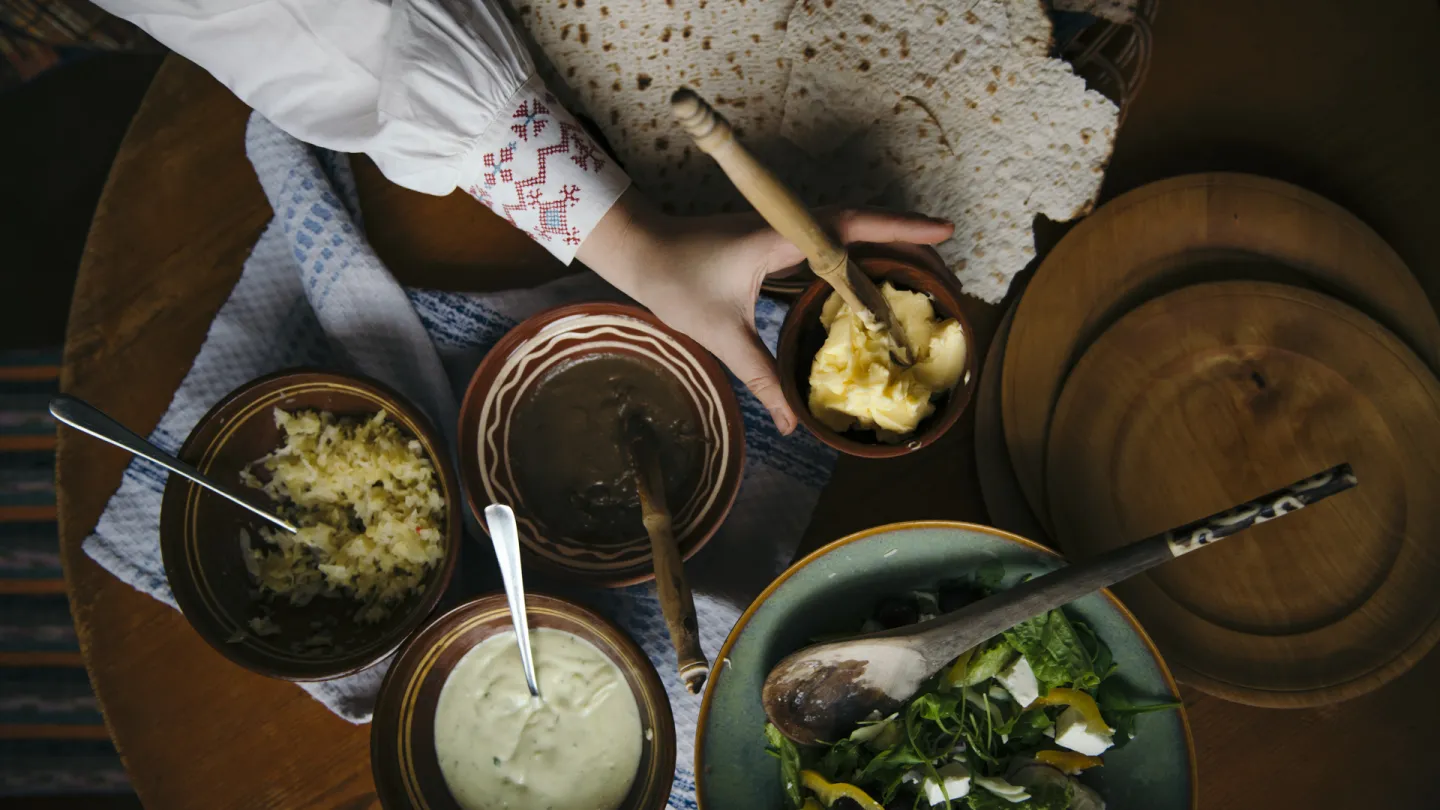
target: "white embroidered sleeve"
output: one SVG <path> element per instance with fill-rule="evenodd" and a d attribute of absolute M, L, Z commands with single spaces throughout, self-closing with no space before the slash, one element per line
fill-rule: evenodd
<path fill-rule="evenodd" d="M 182 55 L 196 61 L 284 131 L 306 142 L 338 151 L 367 153 L 391 181 L 424 193 L 443 195 L 463 187 L 568 263 L 579 245 L 630 181 L 546 91 L 518 33 L 506 19 L 497 0 L 97 0 L 100 6 L 137 24 Z"/>
<path fill-rule="evenodd" d="M 587 235 L 630 184 L 629 178 L 560 104 L 538 76 L 531 76 L 515 93 L 478 140 L 473 154 L 466 191 L 568 264 Z"/>

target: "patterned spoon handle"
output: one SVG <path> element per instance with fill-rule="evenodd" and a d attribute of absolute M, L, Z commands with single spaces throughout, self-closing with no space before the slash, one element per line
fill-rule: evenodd
<path fill-rule="evenodd" d="M 956 611 L 920 624 L 876 635 L 914 635 L 927 649 L 927 657 L 944 663 L 974 645 L 1024 621 L 1256 525 L 1273 520 L 1356 486 L 1358 481 L 1350 464 L 1345 463 L 1230 509 L 1064 567 L 1025 582 Z"/>
<path fill-rule="evenodd" d="M 1161 535 L 1173 557 L 1178 557 L 1223 538 L 1298 510 L 1357 485 L 1358 481 L 1350 464 L 1345 463 L 1224 512 L 1212 515 L 1168 531 Z"/>

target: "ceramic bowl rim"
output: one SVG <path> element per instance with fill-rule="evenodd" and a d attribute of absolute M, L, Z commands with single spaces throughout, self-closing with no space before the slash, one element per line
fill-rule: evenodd
<path fill-rule="evenodd" d="M 994 527 L 962 521 L 942 520 L 916 520 L 891 523 L 862 530 L 827 543 L 794 563 L 770 583 L 745 609 L 731 630 L 715 659 L 724 662 L 756 611 L 790 578 L 819 559 L 840 548 L 879 534 L 918 529 L 947 529 L 977 532 L 1010 541 L 1021 547 L 1063 561 L 1065 556 L 1030 539 Z M 1134 615 L 1109 589 L 1098 591 L 1130 626 L 1155 661 L 1167 687 L 1172 695 L 1180 696 L 1179 688 L 1161 654 Z M 699 810 L 705 810 L 704 771 L 702 766 L 707 726 L 713 695 L 713 687 L 706 690 L 698 715 L 693 766 L 696 784 L 696 799 Z M 1184 735 L 1189 771 L 1191 810 L 1198 808 L 1198 771 L 1193 734 L 1184 701 L 1178 710 Z"/>
<path fill-rule="evenodd" d="M 250 396 L 258 389 L 289 378 L 312 378 L 314 382 L 341 383 L 362 389 L 369 395 L 387 398 L 403 411 L 403 416 L 419 429 L 417 437 L 427 449 L 427 456 L 439 475 L 446 502 L 446 550 L 442 568 L 432 586 L 411 609 L 410 615 L 397 625 L 394 643 L 377 650 L 367 661 L 318 675 L 294 676 L 280 667 L 261 664 L 236 657 L 230 645 L 217 641 L 194 625 L 183 606 L 203 607 L 204 600 L 188 591 L 194 584 L 186 566 L 182 566 L 166 549 L 178 541 L 166 542 L 166 496 L 172 486 L 197 487 L 174 474 L 168 476 L 162 495 L 159 535 L 163 568 L 168 585 L 179 572 L 188 584 L 184 589 L 170 586 L 187 624 L 214 650 L 236 665 L 262 676 L 298 683 L 330 681 L 367 670 L 399 650 L 426 621 L 445 594 L 456 570 L 463 536 L 463 516 L 456 511 L 461 486 L 443 438 L 425 412 L 396 390 L 377 380 L 362 375 L 333 371 L 313 366 L 301 366 L 278 370 L 247 381 L 226 394 L 197 421 L 176 453 L 177 457 L 186 460 L 203 428 L 212 424 L 223 410 Z M 381 410 L 388 409 L 389 403 L 378 403 Z"/>
<path fill-rule="evenodd" d="M 541 605 L 568 615 L 582 617 L 594 626 L 602 629 L 609 642 L 623 649 L 640 663 L 641 689 L 631 691 L 638 706 L 653 703 L 662 722 L 656 724 L 651 750 L 662 751 L 660 772 L 664 774 L 667 759 L 669 780 L 656 797 L 656 803 L 643 810 L 663 810 L 672 791 L 677 759 L 678 741 L 671 702 L 655 664 L 629 633 L 593 608 L 548 591 L 527 589 L 525 595 L 527 605 Z M 381 741 L 379 716 L 383 707 L 395 702 L 384 699 L 399 681 L 400 662 L 405 655 L 423 655 L 435 647 L 420 648 L 417 643 L 422 635 L 464 613 L 503 608 L 508 612 L 508 601 L 504 591 L 487 591 L 472 597 L 424 623 L 405 640 L 384 677 L 377 693 L 369 736 L 369 751 L 372 778 L 376 783 L 376 796 L 383 808 L 391 807 L 386 802 L 387 792 L 380 789 L 377 775 Z"/>
<path fill-rule="evenodd" d="M 570 317 L 607 314 L 632 318 L 662 331 L 680 344 L 714 385 L 719 395 L 719 411 L 729 429 L 734 461 L 727 476 L 717 483 L 723 493 L 712 508 L 713 517 L 707 530 L 687 539 L 681 550 L 682 560 L 689 560 L 707 544 L 725 523 L 741 489 L 746 459 L 744 420 L 729 376 L 711 354 L 691 338 L 666 325 L 654 314 L 636 305 L 611 301 L 584 301 L 547 308 L 527 318 L 507 331 L 486 353 L 471 375 L 459 410 L 457 436 L 460 483 L 465 502 L 488 537 L 488 528 L 482 518 L 484 507 L 491 502 L 484 497 L 477 455 L 466 450 L 478 445 L 480 384 L 482 376 L 513 354 L 518 346 L 551 324 Z M 652 569 L 624 576 L 570 567 L 529 550 L 522 539 L 521 550 L 523 559 L 548 573 L 572 582 L 607 588 L 620 588 L 651 581 L 656 577 Z"/>

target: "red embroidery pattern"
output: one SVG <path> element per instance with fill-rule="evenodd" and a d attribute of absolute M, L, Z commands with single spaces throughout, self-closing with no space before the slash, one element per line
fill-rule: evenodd
<path fill-rule="evenodd" d="M 543 115 L 548 115 L 550 110 L 537 99 L 532 102 L 522 102 L 513 115 L 513 119 L 520 119 L 518 123 L 513 124 L 510 128 L 523 141 L 528 140 L 531 134 L 539 137 L 549 120 L 541 117 Z"/>
<path fill-rule="evenodd" d="M 569 223 L 569 212 L 580 203 L 583 191 L 580 185 L 563 182 L 567 171 L 547 169 L 549 158 L 564 155 L 582 172 L 599 174 L 608 160 L 586 133 L 572 122 L 556 117 L 540 98 L 534 97 L 520 103 L 513 113 L 510 129 L 520 140 L 483 155 L 482 183 L 468 187 L 467 193 L 539 242 L 560 241 L 567 245 L 578 245 L 582 237 L 578 228 Z M 523 170 L 519 164 L 534 155 L 534 172 L 518 181 L 515 175 Z M 558 137 L 553 143 L 541 146 L 542 133 L 558 131 Z M 558 187 L 551 189 L 546 185 L 554 173 L 562 176 Z M 558 107 L 553 97 L 546 93 L 544 101 Z"/>
<path fill-rule="evenodd" d="M 484 156 L 484 165 L 493 171 L 485 175 L 484 180 L 487 186 L 495 186 L 498 179 L 506 183 L 514 182 L 512 171 L 506 164 L 512 163 L 514 158 L 514 150 L 513 145 L 500 150 L 497 157 L 497 153 L 489 153 Z"/>

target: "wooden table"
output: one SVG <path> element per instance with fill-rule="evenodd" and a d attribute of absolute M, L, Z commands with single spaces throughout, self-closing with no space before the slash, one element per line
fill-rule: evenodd
<path fill-rule="evenodd" d="M 1305 185 L 1345 205 L 1379 230 L 1420 276 L 1433 304 L 1440 297 L 1440 244 L 1430 235 L 1440 215 L 1435 189 L 1440 187 L 1440 93 L 1432 57 L 1440 10 L 1432 0 L 1400 0 L 1383 4 L 1274 0 L 1258 10 L 1247 0 L 1164 0 L 1156 28 L 1156 53 L 1148 84 L 1122 131 L 1105 191 L 1107 197 L 1172 173 L 1217 169 L 1254 171 Z M 123 585 L 86 558 L 80 547 L 117 485 L 127 458 L 103 445 L 65 433 L 58 454 L 62 539 L 69 589 L 83 652 L 109 725 L 140 795 L 149 808 L 375 807 L 368 760 L 367 729 L 340 721 L 294 686 L 246 674 L 211 651 L 175 612 Z M 63 386 L 145 432 L 155 424 L 189 365 L 270 213 L 241 149 L 246 109 L 202 71 L 173 57 L 157 78 L 126 140 L 95 219 L 71 313 Z M 1201 805 L 1210 808 L 1434 807 L 1440 792 L 1440 770 L 1427 761 L 1440 720 L 1440 655 L 1432 655 L 1412 672 L 1371 696 L 1317 710 L 1283 711 L 1243 708 L 1185 689 L 1199 759 Z M 362 162 L 360 178 L 372 239 L 403 281 L 457 288 L 513 284 L 523 279 L 495 272 L 488 259 L 529 251 L 536 264 L 526 280 L 554 276 L 562 269 L 465 198 L 424 198 L 389 185 Z M 877 522 L 917 518 L 986 519 L 976 480 L 971 424 L 920 455 L 890 462 L 841 461 L 806 539 L 810 547 Z M 971 318 L 988 336 L 997 310 L 976 306 Z"/>

